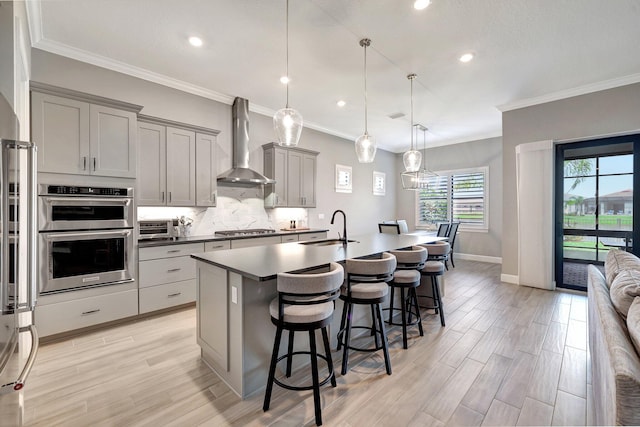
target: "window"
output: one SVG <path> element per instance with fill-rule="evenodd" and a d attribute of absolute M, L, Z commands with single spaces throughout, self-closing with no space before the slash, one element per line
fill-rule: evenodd
<path fill-rule="evenodd" d="M 488 230 L 487 187 L 488 167 L 474 169 L 443 172 L 438 172 L 437 176 L 430 177 L 428 181 L 428 188 L 416 191 L 416 205 L 417 209 L 416 222 L 416 228 L 431 228 L 442 222 L 460 222 L 460 229 L 473 230 Z"/>

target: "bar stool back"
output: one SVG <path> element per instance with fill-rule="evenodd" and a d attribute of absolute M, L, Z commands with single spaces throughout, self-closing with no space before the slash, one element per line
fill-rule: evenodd
<path fill-rule="evenodd" d="M 417 245 L 407 249 L 390 251 L 397 259 L 397 268 L 394 274 L 393 280 L 389 283 L 391 291 L 389 307 L 389 317 L 387 323 L 394 325 L 401 325 L 403 334 L 403 348 L 408 349 L 407 330 L 407 326 L 417 324 L 420 336 L 424 336 L 421 320 L 420 311 L 417 298 L 416 289 L 420 284 L 421 275 L 420 271 L 423 268 L 427 258 L 427 250 L 423 247 Z M 400 291 L 400 308 L 394 308 L 394 291 L 398 287 Z M 396 323 L 393 321 L 394 311 L 401 311 L 401 323 Z M 415 314 L 416 318 L 416 322 L 411 322 L 411 314 Z"/>
<path fill-rule="evenodd" d="M 336 383 L 332 360 L 327 328 L 331 321 L 335 305 L 334 301 L 338 298 L 340 288 L 344 280 L 344 269 L 339 263 L 329 263 L 327 272 L 302 274 L 280 273 L 277 277 L 278 297 L 271 301 L 270 307 L 271 321 L 277 327 L 275 337 L 263 407 L 264 412 L 269 409 L 273 383 L 290 390 L 306 390 L 313 389 L 316 425 L 322 425 L 320 394 L 319 387 L 331 381 L 332 387 L 336 387 Z M 275 377 L 276 366 L 279 361 L 287 358 L 286 376 L 291 377 L 292 356 L 301 354 L 309 354 L 311 359 L 312 379 L 312 385 L 296 386 L 286 384 Z M 293 351 L 294 331 L 308 331 L 310 351 Z M 278 356 L 283 330 L 289 330 L 289 342 L 287 354 Z M 327 363 L 329 375 L 324 380 L 320 381 L 318 375 L 318 358 L 324 359 Z M 317 353 L 315 334 L 316 329 L 321 329 L 325 352 L 324 356 Z"/>
<path fill-rule="evenodd" d="M 346 375 L 348 367 L 349 350 L 373 352 L 383 350 L 387 375 L 392 373 L 388 349 L 388 345 L 384 323 L 382 319 L 381 303 L 385 301 L 388 295 L 388 288 L 387 283 L 393 279 L 393 273 L 397 265 L 396 256 L 386 252 L 381 254 L 381 258 L 347 259 L 346 264 L 347 280 L 341 290 L 340 299 L 344 301 L 340 329 L 338 336 L 338 350 L 344 345 L 341 374 Z M 351 335 L 352 329 L 369 329 L 374 337 L 375 344 L 374 348 L 358 348 L 351 345 Z M 352 326 L 353 308 L 354 304 L 370 305 L 372 318 L 372 326 Z"/>

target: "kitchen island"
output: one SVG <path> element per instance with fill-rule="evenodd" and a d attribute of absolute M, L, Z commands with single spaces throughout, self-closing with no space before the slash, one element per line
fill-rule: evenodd
<path fill-rule="evenodd" d="M 195 254 L 191 255 L 197 262 L 197 341 L 201 348 L 202 359 L 241 397 L 245 398 L 265 388 L 275 329 L 270 320 L 269 303 L 276 295 L 276 277 L 279 272 L 308 271 L 321 268 L 331 262 L 372 255 L 387 251 L 442 239 L 431 235 L 397 235 L 376 233 L 353 237 L 349 243 L 327 244 L 316 241 L 310 243 L 296 242 Z M 337 331 L 339 326 L 339 315 L 334 315 L 331 329 Z M 302 336 L 296 339 L 296 347 L 302 349 L 306 344 Z M 341 310 L 341 301 L 337 302 L 336 311 Z M 357 313 L 358 318 L 368 313 Z M 331 340 L 335 344 L 335 337 L 332 333 Z"/>

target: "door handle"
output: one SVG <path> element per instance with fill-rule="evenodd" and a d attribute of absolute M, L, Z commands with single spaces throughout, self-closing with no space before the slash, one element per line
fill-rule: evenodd
<path fill-rule="evenodd" d="M 165 201 L 165 193 L 163 190 L 161 193 L 161 200 L 163 204 Z"/>
<path fill-rule="evenodd" d="M 180 268 L 175 268 L 167 270 L 168 273 L 180 271 L 182 269 Z"/>
<path fill-rule="evenodd" d="M 168 192 L 168 202 L 171 203 L 172 201 L 172 192 L 170 192 L 172 191 Z"/>
<path fill-rule="evenodd" d="M 174 297 L 181 295 L 181 292 L 176 292 L 178 293 L 169 294 L 168 296 L 169 298 Z"/>
<path fill-rule="evenodd" d="M 87 315 L 94 314 L 100 312 L 100 309 L 93 309 L 95 310 L 91 310 L 84 312 L 83 311 L 81 315 Z"/>
<path fill-rule="evenodd" d="M 86 170 L 87 166 L 87 157 L 85 156 L 83 156 L 83 170 Z"/>
<path fill-rule="evenodd" d="M 96 171 L 96 157 L 93 157 L 93 171 Z"/>
<path fill-rule="evenodd" d="M 32 338 L 32 344 L 30 352 L 24 367 L 16 380 L 16 381 L 5 384 L 0 387 L 0 395 L 14 391 L 18 391 L 23 388 L 27 378 L 31 371 L 34 364 L 39 347 L 39 337 L 35 325 L 30 325 L 25 328 L 20 328 L 20 333 L 27 329 L 28 329 Z"/>

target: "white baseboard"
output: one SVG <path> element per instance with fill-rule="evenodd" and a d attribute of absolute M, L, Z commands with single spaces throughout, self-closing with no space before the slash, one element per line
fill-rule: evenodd
<path fill-rule="evenodd" d="M 500 278 L 502 282 L 514 284 L 519 284 L 519 276 L 515 275 L 503 274 L 501 274 L 501 278 Z"/>
<path fill-rule="evenodd" d="M 459 259 L 466 260 L 484 262 L 498 264 L 502 263 L 502 257 L 497 257 L 478 255 L 473 254 L 455 253 L 454 256 L 455 259 Z"/>

